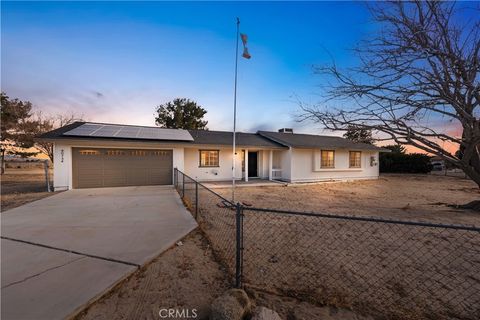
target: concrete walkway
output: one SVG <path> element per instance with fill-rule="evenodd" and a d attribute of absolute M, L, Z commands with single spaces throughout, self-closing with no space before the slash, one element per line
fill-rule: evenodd
<path fill-rule="evenodd" d="M 151 186 L 153 187 L 133 187 L 72 190 L 25 205 L 2 213 L 2 251 L 1 255 L 2 279 L 2 304 L 1 319 L 63 319 L 80 311 L 86 304 L 95 299 L 124 278 L 168 248 L 196 227 L 196 223 L 184 207 L 173 187 Z"/>

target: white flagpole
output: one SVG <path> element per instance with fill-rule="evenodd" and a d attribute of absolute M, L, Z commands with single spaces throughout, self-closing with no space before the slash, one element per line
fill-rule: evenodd
<path fill-rule="evenodd" d="M 235 175 L 236 145 L 236 112 L 237 90 L 237 79 L 238 61 L 238 57 L 239 35 L 239 27 L 240 21 L 237 16 L 237 21 L 236 42 L 236 46 L 235 69 L 234 92 L 234 106 L 233 129 L 233 140 L 232 163 L 232 202 L 236 201 L 235 200 Z"/>

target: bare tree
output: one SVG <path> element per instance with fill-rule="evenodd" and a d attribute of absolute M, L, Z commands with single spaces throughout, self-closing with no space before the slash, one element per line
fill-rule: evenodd
<path fill-rule="evenodd" d="M 332 130 L 344 130 L 350 127 L 374 130 L 380 139 L 391 140 L 403 145 L 410 145 L 440 157 L 461 169 L 480 186 L 480 119 L 479 115 L 480 93 L 480 12 L 478 4 L 469 3 L 470 9 L 451 2 L 397 1 L 399 2 L 378 3 L 369 7 L 374 21 L 380 23 L 381 29 L 376 36 L 360 42 L 353 51 L 359 59 L 359 64 L 354 68 L 340 69 L 334 62 L 328 66 L 315 66 L 315 72 L 328 80 L 322 105 L 300 105 L 303 111 L 299 120 L 313 120 Z M 446 129 L 446 124 L 458 128 L 460 135 Z M 462 158 L 458 157 L 452 150 L 461 149 Z M 337 107 L 340 103 L 347 107 Z M 453 148 L 445 148 L 445 143 Z"/>
<path fill-rule="evenodd" d="M 51 115 L 47 116 L 39 112 L 37 115 L 37 119 L 38 125 L 36 129 L 36 136 L 41 134 L 61 127 L 72 123 L 76 121 L 82 121 L 82 117 L 75 115 L 74 113 L 66 114 Z M 35 147 L 41 152 L 48 156 L 51 162 L 53 163 L 54 157 L 53 143 L 42 141 L 35 141 Z"/>

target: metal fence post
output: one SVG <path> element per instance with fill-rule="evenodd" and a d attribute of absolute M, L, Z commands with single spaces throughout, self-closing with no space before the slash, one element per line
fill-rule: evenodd
<path fill-rule="evenodd" d="M 195 181 L 195 219 L 199 218 L 198 217 L 198 201 L 199 203 L 198 198 L 198 183 L 199 182 Z"/>
<path fill-rule="evenodd" d="M 243 247 L 243 220 L 242 222 L 243 208 L 238 202 L 236 205 L 236 257 L 235 280 L 235 288 L 241 288 L 242 284 L 243 264 L 243 259 L 242 255 Z"/>
<path fill-rule="evenodd" d="M 186 197 L 185 196 L 185 174 L 182 174 L 182 198 Z"/>
<path fill-rule="evenodd" d="M 173 183 L 176 190 L 177 188 L 177 168 L 174 168 L 173 181 Z"/>
<path fill-rule="evenodd" d="M 46 182 L 47 192 L 51 192 L 50 182 L 49 175 L 49 165 L 48 160 L 45 160 L 44 163 L 45 176 Z"/>

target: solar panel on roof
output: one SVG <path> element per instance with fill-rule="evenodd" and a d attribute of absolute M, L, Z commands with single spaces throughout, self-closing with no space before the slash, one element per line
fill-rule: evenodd
<path fill-rule="evenodd" d="M 124 126 L 114 137 L 121 138 L 137 137 L 140 130 L 140 129 L 141 128 L 137 127 Z"/>
<path fill-rule="evenodd" d="M 116 136 L 116 133 L 119 132 L 122 127 L 120 126 L 104 126 L 102 127 L 91 134 L 91 135 L 96 136 L 109 137 Z"/>
<path fill-rule="evenodd" d="M 101 125 L 93 124 L 84 124 L 71 130 L 66 133 L 71 133 L 71 135 L 81 135 L 81 136 L 85 135 L 89 135 L 93 132 L 101 128 Z"/>
<path fill-rule="evenodd" d="M 169 129 L 149 127 L 115 125 L 105 124 L 98 124 L 86 123 L 63 134 L 63 135 L 70 136 L 93 137 L 130 138 L 136 139 L 159 140 L 190 141 L 194 140 L 188 131 L 180 129 Z"/>

